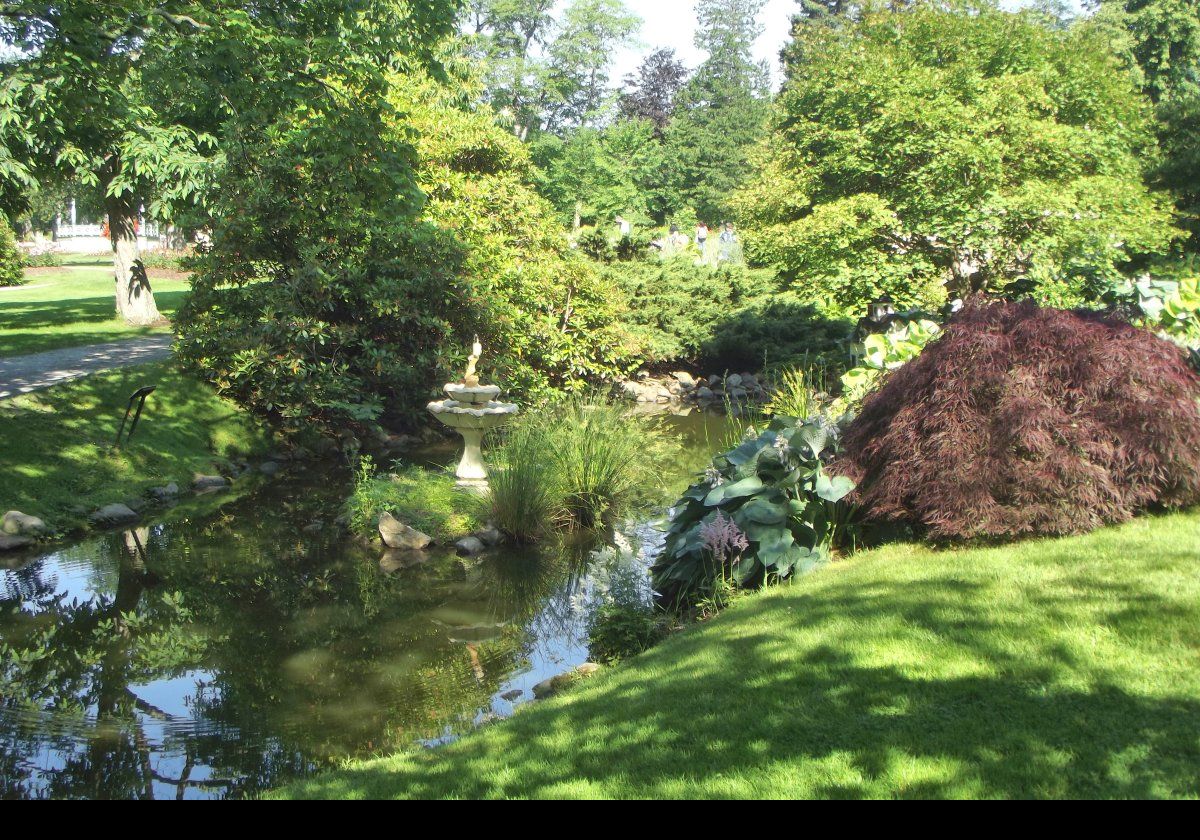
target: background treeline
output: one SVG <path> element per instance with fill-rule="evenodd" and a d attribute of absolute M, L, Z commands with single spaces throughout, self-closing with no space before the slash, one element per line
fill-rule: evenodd
<path fill-rule="evenodd" d="M 271 5 L 198 0 L 49 3 L 10 2 L 1 21 L 0 194 L 11 221 L 38 224 L 67 193 L 118 218 L 143 205 L 152 218 L 207 235 L 193 266 L 193 293 L 176 320 L 180 358 L 223 391 L 286 430 L 366 431 L 416 422 L 430 393 L 462 364 L 462 347 L 477 332 L 486 345 L 484 374 L 525 400 L 584 389 L 647 364 L 692 364 L 714 372 L 771 366 L 838 346 L 870 301 L 885 293 L 898 305 L 933 311 L 954 298 L 981 292 L 1065 306 L 1103 306 L 1130 276 L 1188 274 L 1197 237 L 1200 95 L 1200 25 L 1196 0 L 1111 0 L 1075 18 L 1047 4 L 1015 14 L 989 4 L 798 2 L 790 41 L 781 54 L 782 89 L 772 94 L 769 69 L 752 56 L 762 0 L 698 0 L 695 11 L 697 67 L 655 49 L 627 79 L 611 79 L 614 54 L 638 35 L 640 21 L 621 0 L 573 0 L 558 15 L 551 0 L 284 2 Z M 728 218 L 738 225 L 735 258 L 686 247 L 658 250 L 672 224 L 690 237 L 698 220 L 715 227 Z M 619 215 L 633 224 L 632 236 L 621 242 L 614 220 Z"/>

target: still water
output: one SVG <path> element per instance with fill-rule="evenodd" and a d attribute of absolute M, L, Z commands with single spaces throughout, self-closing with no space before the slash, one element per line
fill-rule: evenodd
<path fill-rule="evenodd" d="M 531 700 L 533 685 L 587 660 L 587 616 L 615 587 L 650 599 L 646 571 L 662 539 L 653 521 L 627 523 L 612 534 L 550 549 L 495 551 L 467 563 L 447 552 L 405 569 L 380 560 L 380 552 L 351 540 L 331 522 L 350 487 L 348 474 L 309 466 L 209 514 L 96 537 L 0 568 L 0 798 L 194 799 L 243 797 L 342 759 L 418 745 L 433 747 Z M 700 466 L 718 435 L 702 417 L 668 419 L 686 444 L 688 468 Z"/>

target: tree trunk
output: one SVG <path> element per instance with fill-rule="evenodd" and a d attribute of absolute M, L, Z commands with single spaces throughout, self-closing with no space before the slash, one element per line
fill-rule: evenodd
<path fill-rule="evenodd" d="M 162 319 L 155 303 L 145 267 L 141 261 L 136 228 L 138 213 L 138 201 L 130 195 L 123 195 L 106 199 L 110 239 L 113 251 L 116 305 L 117 313 L 127 324 L 141 326 L 151 325 Z"/>

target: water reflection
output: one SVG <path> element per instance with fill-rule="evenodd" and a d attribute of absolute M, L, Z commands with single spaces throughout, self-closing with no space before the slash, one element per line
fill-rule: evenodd
<path fill-rule="evenodd" d="M 430 553 L 418 564 L 405 564 L 349 541 L 336 528 L 306 530 L 304 524 L 336 505 L 346 485 L 324 479 L 287 481 L 232 504 L 211 521 L 186 522 L 95 538 L 0 574 L 0 797 L 183 798 L 240 796 L 310 771 L 330 759 L 446 739 L 531 697 L 532 685 L 586 659 L 586 604 L 605 568 L 617 563 L 645 567 L 636 554 L 612 553 L 598 557 L 589 550 L 496 553 L 477 565 L 444 553 Z"/>
<path fill-rule="evenodd" d="M 312 527 L 338 507 L 348 489 L 347 476 L 311 475 L 286 479 L 226 506 L 214 516 L 99 537 L 37 557 L 17 569 L 0 569 L 0 798 L 232 798 L 264 789 L 338 758 L 444 741 L 533 697 L 532 686 L 585 660 L 588 609 L 614 585 L 639 585 L 648 599 L 645 569 L 662 535 L 645 523 L 616 536 L 616 548 L 577 538 L 541 551 L 495 553 L 480 563 L 465 563 L 447 552 L 400 558 L 358 545 L 335 527 Z M 690 419 L 694 452 L 713 435 Z"/>

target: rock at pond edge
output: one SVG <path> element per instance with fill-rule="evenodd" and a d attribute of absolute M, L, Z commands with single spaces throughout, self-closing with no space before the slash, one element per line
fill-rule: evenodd
<path fill-rule="evenodd" d="M 385 545 L 389 548 L 395 549 L 416 550 L 427 548 L 433 541 L 431 537 L 411 527 L 397 519 L 390 513 L 386 511 L 379 516 L 378 529 Z"/>

